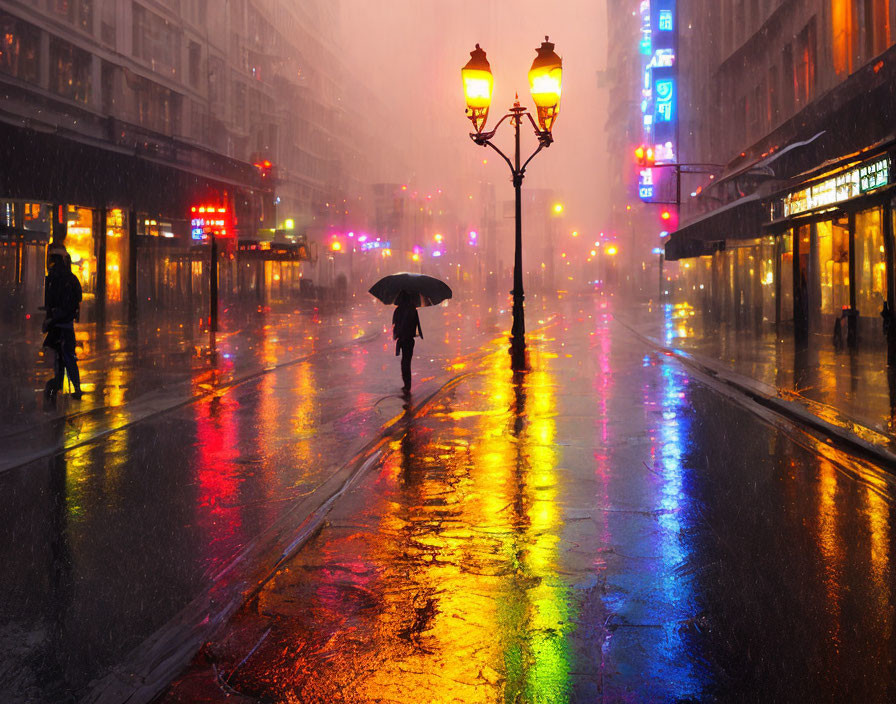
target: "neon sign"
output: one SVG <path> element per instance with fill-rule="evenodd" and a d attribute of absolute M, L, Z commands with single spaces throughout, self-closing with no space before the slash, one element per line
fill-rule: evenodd
<path fill-rule="evenodd" d="M 657 122 L 671 122 L 673 118 L 674 82 L 671 78 L 656 81 L 654 88 L 655 90 L 655 118 Z"/>
<path fill-rule="evenodd" d="M 659 15 L 659 24 L 658 29 L 661 31 L 673 31 L 673 14 L 671 9 L 661 9 Z"/>
<path fill-rule="evenodd" d="M 191 207 L 191 240 L 196 241 L 204 241 L 208 239 L 209 235 L 213 234 L 217 237 L 228 237 L 233 235 L 230 225 L 227 207 L 209 205 Z"/>
<path fill-rule="evenodd" d="M 864 192 L 876 189 L 889 183 L 889 170 L 890 172 L 889 156 L 884 158 L 860 167 L 859 172 L 859 184 L 860 192 Z"/>
<path fill-rule="evenodd" d="M 391 243 L 388 241 L 385 242 L 377 240 L 377 241 L 362 242 L 361 247 L 361 251 L 368 251 L 381 249 L 386 250 L 391 249 Z"/>
<path fill-rule="evenodd" d="M 641 54 L 649 56 L 652 51 L 650 12 L 650 0 L 642 0 L 640 6 L 641 24 L 639 48 Z"/>
<path fill-rule="evenodd" d="M 830 206 L 849 200 L 867 192 L 888 184 L 890 173 L 890 160 L 888 155 L 836 175 L 806 188 L 795 191 L 787 195 L 781 202 L 784 217 L 787 217 Z"/>
<path fill-rule="evenodd" d="M 677 148 L 678 95 L 677 82 L 677 0 L 643 0 L 640 4 L 641 36 L 640 49 L 644 56 L 641 63 L 641 84 L 642 143 L 653 147 L 657 165 L 674 164 L 678 161 Z M 639 172 L 638 183 L 638 195 L 641 200 L 651 202 L 657 199 L 667 199 L 673 172 L 669 169 L 644 169 Z"/>

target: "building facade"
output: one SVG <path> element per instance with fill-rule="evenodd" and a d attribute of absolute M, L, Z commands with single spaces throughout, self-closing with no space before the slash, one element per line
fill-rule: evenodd
<path fill-rule="evenodd" d="M 338 57 L 338 3 L 267 0 L 194 1 L 164 0 L 1 0 L 0 15 L 0 278 L 14 305 L 3 310 L 17 319 L 42 303 L 44 252 L 51 238 L 65 243 L 85 292 L 82 320 L 135 316 L 138 310 L 202 307 L 208 289 L 210 239 L 215 238 L 222 296 L 261 302 L 283 289 L 283 281 L 297 284 L 315 253 L 314 237 L 365 218 L 363 193 L 377 152 L 356 111 L 376 109 L 373 98 L 351 79 Z"/>
<path fill-rule="evenodd" d="M 896 250 L 893 240 L 892 169 L 896 107 L 896 3 L 891 0 L 755 0 L 748 2 L 721 0 L 679 0 L 680 23 L 683 160 L 719 164 L 717 172 L 685 181 L 682 206 L 683 222 L 666 247 L 667 258 L 681 260 L 679 292 L 700 304 L 717 319 L 752 325 L 791 324 L 798 339 L 839 330 L 845 341 L 863 345 L 885 345 L 880 313 L 894 301 Z"/>
<path fill-rule="evenodd" d="M 664 110 L 655 95 L 657 86 L 673 85 L 676 57 L 675 0 L 628 0 L 624 2 L 607 2 L 608 58 L 606 71 L 599 79 L 607 94 L 609 109 L 605 130 L 610 164 L 606 185 L 610 192 L 610 210 L 606 229 L 607 245 L 614 254 L 608 258 L 599 246 L 597 254 L 598 269 L 611 275 L 601 277 L 601 284 L 619 289 L 636 298 L 655 298 L 664 294 L 657 281 L 662 274 L 661 247 L 677 219 L 677 210 L 670 200 L 674 198 L 674 168 L 667 166 L 678 161 L 677 110 Z M 651 169 L 637 162 L 635 155 L 637 148 L 649 150 L 656 167 Z"/>

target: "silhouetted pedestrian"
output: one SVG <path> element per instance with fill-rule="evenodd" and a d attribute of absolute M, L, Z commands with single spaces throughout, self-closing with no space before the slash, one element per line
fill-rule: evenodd
<path fill-rule="evenodd" d="M 396 306 L 392 319 L 393 329 L 393 337 L 396 341 L 396 356 L 401 355 L 401 371 L 404 384 L 403 391 L 410 391 L 412 379 L 411 372 L 411 363 L 415 342 L 415 338 L 419 331 L 419 338 L 424 339 L 417 309 L 411 297 L 406 291 L 401 291 L 396 298 L 395 302 Z"/>
<path fill-rule="evenodd" d="M 45 302 L 46 318 L 42 327 L 46 335 L 42 345 L 55 351 L 54 369 L 55 375 L 46 385 L 46 393 L 52 397 L 62 388 L 62 383 L 66 372 L 74 390 L 72 397 L 79 400 L 82 396 L 75 346 L 74 322 L 79 318 L 79 308 L 82 297 L 82 290 L 79 279 L 72 272 L 68 254 L 58 250 L 50 250 L 48 258 L 48 274 L 45 285 Z"/>

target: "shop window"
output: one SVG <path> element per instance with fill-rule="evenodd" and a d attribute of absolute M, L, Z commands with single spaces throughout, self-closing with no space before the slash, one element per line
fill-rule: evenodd
<path fill-rule="evenodd" d="M 38 29 L 11 16 L 0 12 L 0 71 L 26 82 L 35 83 L 39 80 L 39 55 L 40 33 Z"/>
<path fill-rule="evenodd" d="M 856 304 L 861 316 L 875 317 L 880 314 L 886 295 L 886 262 L 882 227 L 881 208 L 874 208 L 856 214 L 855 242 Z"/>
<path fill-rule="evenodd" d="M 121 208 L 114 208 L 107 211 L 106 224 L 106 301 L 113 304 L 121 303 L 124 279 L 127 270 L 128 250 L 127 216 Z"/>
<path fill-rule="evenodd" d="M 46 233 L 48 237 L 52 226 L 52 206 L 46 204 L 36 203 L 24 203 L 23 208 L 23 228 L 27 230 Z"/>
<path fill-rule="evenodd" d="M 779 255 L 780 298 L 780 321 L 794 320 L 793 291 L 793 268 L 794 264 L 793 253 L 793 238 L 792 231 L 789 231 L 778 239 Z"/>
<path fill-rule="evenodd" d="M 760 250 L 760 276 L 759 283 L 761 291 L 762 317 L 766 322 L 775 322 L 776 296 L 775 263 L 775 240 L 771 237 L 763 238 Z"/>
<path fill-rule="evenodd" d="M 839 315 L 843 307 L 849 305 L 849 230 L 844 220 L 838 221 L 825 221 L 817 224 L 818 252 L 818 269 L 820 278 L 821 312 L 827 315 Z"/>
<path fill-rule="evenodd" d="M 72 264 L 72 272 L 79 278 L 84 294 L 91 294 L 95 293 L 96 277 L 96 261 L 93 231 L 93 210 L 69 205 L 68 210 L 68 226 L 64 244 L 71 258 Z"/>
<path fill-rule="evenodd" d="M 86 103 L 90 101 L 90 75 L 91 55 L 66 42 L 53 37 L 50 41 L 50 89 L 62 96 L 79 102 Z"/>

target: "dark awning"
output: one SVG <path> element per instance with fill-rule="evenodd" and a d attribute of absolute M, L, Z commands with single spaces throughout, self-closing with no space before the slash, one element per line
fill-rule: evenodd
<path fill-rule="evenodd" d="M 665 258 L 670 261 L 704 255 L 723 249 L 725 240 L 752 239 L 761 236 L 763 223 L 769 219 L 758 193 L 748 196 L 721 207 L 688 223 L 673 233 L 665 246 Z"/>

